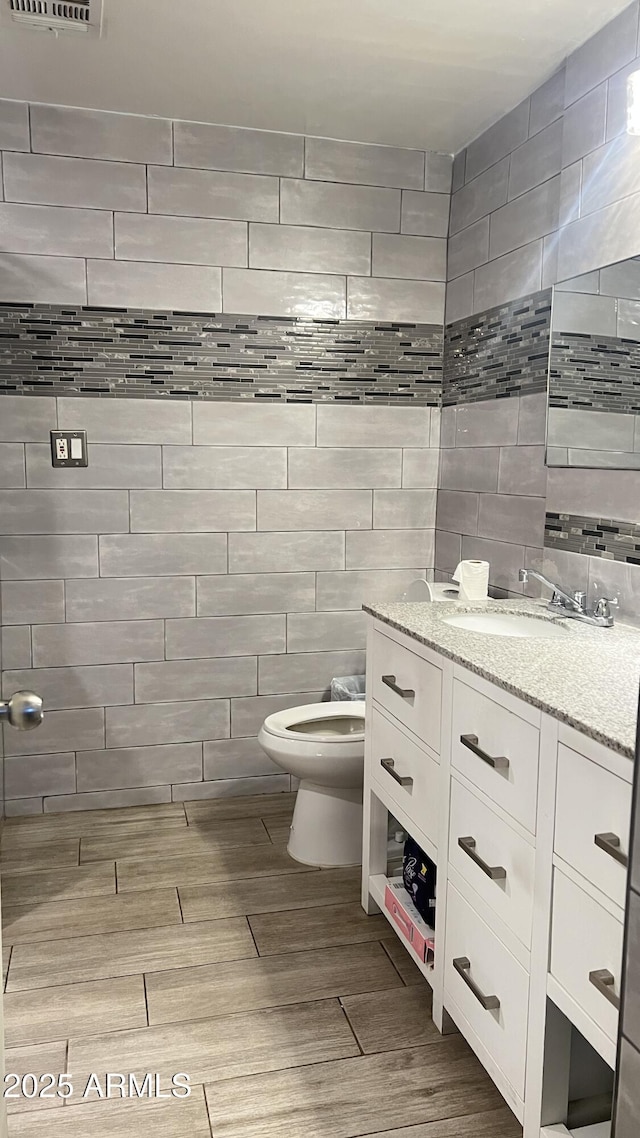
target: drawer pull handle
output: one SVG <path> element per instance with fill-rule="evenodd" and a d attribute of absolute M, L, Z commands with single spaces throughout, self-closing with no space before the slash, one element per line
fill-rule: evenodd
<path fill-rule="evenodd" d="M 468 958 L 464 957 L 452 959 L 453 966 L 475 997 L 485 1010 L 496 1010 L 500 1008 L 500 999 L 495 995 L 485 995 L 470 976 L 470 972 L 471 964 Z"/>
<path fill-rule="evenodd" d="M 383 675 L 381 678 L 383 683 L 398 695 L 404 699 L 411 699 L 415 698 L 415 690 L 411 689 L 405 689 L 396 684 L 396 675 Z"/>
<path fill-rule="evenodd" d="M 615 982 L 614 976 L 606 969 L 592 971 L 589 974 L 589 981 L 618 1011 L 620 1008 L 620 998 L 613 990 L 613 986 Z"/>
<path fill-rule="evenodd" d="M 491 756 L 478 745 L 479 741 L 477 736 L 472 734 L 464 734 L 460 736 L 460 742 L 491 767 L 497 770 L 507 770 L 509 767 L 509 759 L 504 756 Z"/>
<path fill-rule="evenodd" d="M 400 775 L 395 769 L 394 758 L 384 758 L 380 760 L 380 764 L 387 773 L 398 783 L 404 787 L 412 787 L 414 781 L 412 777 Z"/>
<path fill-rule="evenodd" d="M 597 846 L 626 868 L 628 867 L 628 855 L 623 852 L 620 847 L 620 838 L 613 833 L 599 833 L 594 836 L 594 841 Z"/>
<path fill-rule="evenodd" d="M 501 866 L 490 866 L 482 859 L 476 851 L 476 842 L 474 837 L 458 837 L 458 845 L 485 874 L 492 880 L 505 880 L 507 875 L 506 869 Z"/>

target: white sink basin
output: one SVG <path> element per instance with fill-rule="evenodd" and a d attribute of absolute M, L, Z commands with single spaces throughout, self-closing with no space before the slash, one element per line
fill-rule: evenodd
<path fill-rule="evenodd" d="M 539 618 L 520 615 L 489 612 L 482 613 L 469 613 L 443 617 L 443 623 L 463 630 L 491 635 L 524 638 L 535 638 L 552 639 L 566 637 L 569 632 L 566 627 Z"/>

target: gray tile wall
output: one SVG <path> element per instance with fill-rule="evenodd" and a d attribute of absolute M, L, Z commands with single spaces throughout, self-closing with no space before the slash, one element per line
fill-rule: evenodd
<path fill-rule="evenodd" d="M 0 100 L 0 300 L 271 315 L 442 323 L 444 308 L 447 233 L 452 161 L 450 155 L 146 117 L 41 105 Z"/>
<path fill-rule="evenodd" d="M 0 486 L 0 598 L 3 608 L 3 693 L 30 686 L 44 695 L 47 712 L 42 729 L 26 736 L 5 729 L 7 814 L 286 790 L 290 781 L 258 749 L 255 737 L 264 716 L 275 709 L 323 699 L 332 676 L 364 672 L 364 616 L 360 609 L 365 596 L 397 597 L 415 578 L 433 570 L 439 424 L 439 411 L 428 407 L 384 407 L 88 399 L 5 395 L 1 398 Z M 86 470 L 54 470 L 50 463 L 49 430 L 57 425 L 88 430 L 90 461 Z"/>

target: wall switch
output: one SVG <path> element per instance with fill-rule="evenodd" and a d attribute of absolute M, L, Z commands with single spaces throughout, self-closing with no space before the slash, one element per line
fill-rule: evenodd
<path fill-rule="evenodd" d="M 88 467 L 88 457 L 86 431 L 50 431 L 51 443 L 52 463 L 54 467 Z"/>

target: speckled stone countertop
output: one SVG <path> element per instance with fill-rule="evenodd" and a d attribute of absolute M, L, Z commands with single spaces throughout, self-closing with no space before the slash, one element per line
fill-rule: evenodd
<path fill-rule="evenodd" d="M 559 618 L 549 613 L 545 601 L 490 601 L 480 603 L 431 603 L 427 602 L 366 604 L 362 607 L 370 615 L 498 685 L 518 697 L 623 755 L 634 758 L 640 672 L 640 630 L 619 623 L 610 629 L 593 627 L 574 619 Z M 473 612 L 511 613 L 560 623 L 566 631 L 566 637 L 548 639 L 493 635 L 454 627 L 443 622 L 445 617 Z"/>

